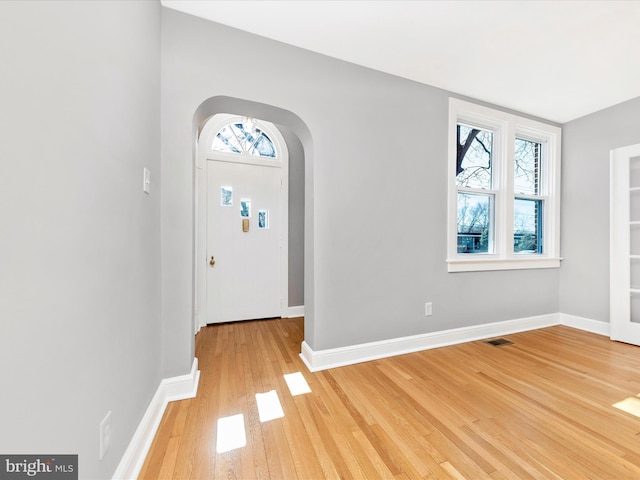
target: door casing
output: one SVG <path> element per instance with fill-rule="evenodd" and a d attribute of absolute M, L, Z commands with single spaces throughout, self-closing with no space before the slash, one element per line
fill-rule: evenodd
<path fill-rule="evenodd" d="M 631 190 L 630 180 L 631 158 L 640 157 L 640 144 L 613 149 L 610 160 L 611 164 L 610 241 L 610 320 L 611 328 L 610 339 L 640 346 L 640 324 L 632 321 L 630 303 L 631 295 L 639 295 L 640 291 L 631 289 L 631 273 L 630 262 L 640 261 L 637 255 L 631 256 L 630 228 L 638 228 L 638 218 L 631 218 L 630 198 Z M 631 220 L 635 220 L 632 225 Z"/>

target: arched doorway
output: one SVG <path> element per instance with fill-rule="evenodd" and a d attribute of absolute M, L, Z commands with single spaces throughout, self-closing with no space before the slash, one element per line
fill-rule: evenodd
<path fill-rule="evenodd" d="M 205 322 L 202 319 L 202 309 L 199 305 L 205 283 L 202 277 L 203 269 L 198 267 L 203 265 L 204 251 L 202 217 L 205 211 L 200 198 L 204 187 L 200 185 L 204 171 L 197 164 L 197 145 L 207 121 L 216 114 L 233 112 L 246 117 L 260 118 L 270 122 L 278 128 L 284 137 L 289 150 L 289 174 L 290 178 L 289 193 L 292 198 L 289 208 L 289 237 L 290 273 L 289 298 L 292 303 L 289 307 L 289 317 L 304 316 L 304 331 L 305 343 L 313 347 L 315 343 L 315 268 L 314 253 L 315 249 L 314 158 L 313 138 L 307 124 L 295 113 L 275 106 L 239 98 L 224 96 L 213 96 L 203 101 L 195 110 L 192 121 L 193 141 L 194 203 L 193 296 L 193 317 L 194 335 Z"/>
<path fill-rule="evenodd" d="M 196 331 L 205 324 L 242 320 L 286 316 L 288 305 L 288 154 L 286 142 L 276 127 L 271 123 L 251 118 L 226 114 L 216 114 L 205 123 L 198 140 L 196 164 L 196 214 L 197 218 L 196 275 Z"/>

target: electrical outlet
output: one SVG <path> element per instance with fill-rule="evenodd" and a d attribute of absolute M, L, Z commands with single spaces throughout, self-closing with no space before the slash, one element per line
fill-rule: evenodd
<path fill-rule="evenodd" d="M 111 411 L 109 411 L 101 422 L 100 421 L 99 430 L 100 435 L 99 442 L 99 454 L 100 460 L 102 460 L 110 446 L 111 436 Z"/>
<path fill-rule="evenodd" d="M 425 302 L 425 316 L 432 316 L 432 304 L 431 302 L 427 302 L 426 304 Z"/>

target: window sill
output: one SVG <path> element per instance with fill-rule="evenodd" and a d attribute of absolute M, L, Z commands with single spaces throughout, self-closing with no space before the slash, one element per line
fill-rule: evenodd
<path fill-rule="evenodd" d="M 516 258 L 503 259 L 493 258 L 474 258 L 463 258 L 447 259 L 448 268 L 448 272 L 452 273 L 459 272 L 485 271 L 504 270 L 540 269 L 553 268 L 560 268 L 560 258 L 540 257 Z"/>

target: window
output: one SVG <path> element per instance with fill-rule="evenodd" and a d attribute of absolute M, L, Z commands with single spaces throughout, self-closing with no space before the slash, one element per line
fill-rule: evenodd
<path fill-rule="evenodd" d="M 259 157 L 276 158 L 277 154 L 273 143 L 269 137 L 257 127 L 250 118 L 246 122 L 236 121 L 224 126 L 217 134 L 213 140 L 211 148 L 216 151 L 226 153 L 246 154 Z"/>
<path fill-rule="evenodd" d="M 560 151 L 561 132 L 560 128 L 496 110 L 455 99 L 450 99 L 449 135 L 448 266 L 449 272 L 559 267 Z"/>

